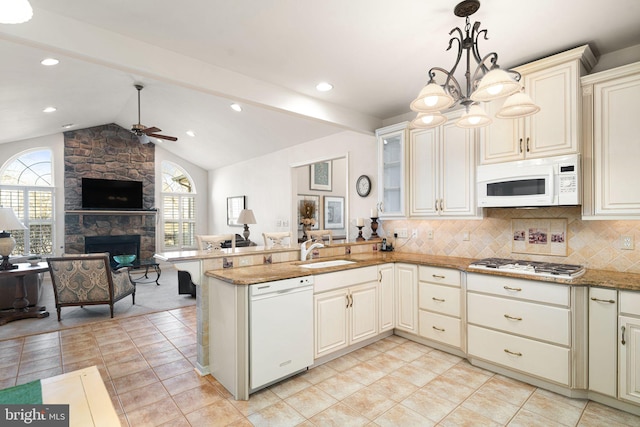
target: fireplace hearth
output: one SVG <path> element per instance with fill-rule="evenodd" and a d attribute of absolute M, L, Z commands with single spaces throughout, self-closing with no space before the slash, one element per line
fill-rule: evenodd
<path fill-rule="evenodd" d="M 141 235 L 117 235 L 115 236 L 85 236 L 85 253 L 99 253 L 108 252 L 110 255 L 110 262 L 112 267 L 116 267 L 118 263 L 112 257 L 116 255 L 123 255 L 136 254 L 136 261 L 140 261 L 140 249 Z"/>

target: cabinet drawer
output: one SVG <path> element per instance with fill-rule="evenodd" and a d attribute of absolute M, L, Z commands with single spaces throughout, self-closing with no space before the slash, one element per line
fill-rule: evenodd
<path fill-rule="evenodd" d="M 474 274 L 472 273 L 467 275 L 467 290 L 489 294 L 551 304 L 566 306 L 570 306 L 570 289 L 567 285 L 543 282 L 532 280 L 521 279 L 484 274 Z"/>
<path fill-rule="evenodd" d="M 468 325 L 468 354 L 472 356 L 516 370 L 565 385 L 569 386 L 570 351 L 566 348 L 536 341 L 482 328 L 476 326 Z"/>
<path fill-rule="evenodd" d="M 447 268 L 443 268 L 428 266 L 419 266 L 419 280 L 434 283 L 447 285 L 460 287 L 461 279 L 461 275 L 459 271 Z"/>
<path fill-rule="evenodd" d="M 640 316 L 640 292 L 621 291 L 619 292 L 620 310 L 620 314 L 625 314 L 635 316 Z"/>
<path fill-rule="evenodd" d="M 423 337 L 444 343 L 459 348 L 461 347 L 461 323 L 460 319 L 454 318 L 420 310 L 419 313 L 419 334 Z"/>
<path fill-rule="evenodd" d="M 468 322 L 486 327 L 567 346 L 570 346 L 570 313 L 568 309 L 525 302 L 477 294 L 469 293 L 467 297 L 468 305 Z"/>
<path fill-rule="evenodd" d="M 340 288 L 368 282 L 373 282 L 378 280 L 377 269 L 376 265 L 367 267 L 358 268 L 323 274 L 314 275 L 314 293 L 318 293 Z"/>
<path fill-rule="evenodd" d="M 419 308 L 439 313 L 457 317 L 460 317 L 460 289 L 452 287 L 438 285 L 430 283 L 420 282 L 419 285 Z"/>

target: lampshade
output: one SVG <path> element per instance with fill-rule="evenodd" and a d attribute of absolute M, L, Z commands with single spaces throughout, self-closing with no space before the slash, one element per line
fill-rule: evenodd
<path fill-rule="evenodd" d="M 415 119 L 410 123 L 410 127 L 415 128 L 421 128 L 425 129 L 432 128 L 436 127 L 446 122 L 448 119 L 437 111 L 432 113 L 419 113 Z"/>
<path fill-rule="evenodd" d="M 243 209 L 240 213 L 238 217 L 237 222 L 239 224 L 255 224 L 257 223 L 253 212 L 251 209 Z"/>
<path fill-rule="evenodd" d="M 536 113 L 541 110 L 525 92 L 518 92 L 506 99 L 501 109 L 495 116 L 499 118 L 515 118 L 528 116 Z"/>
<path fill-rule="evenodd" d="M 436 112 L 448 108 L 455 102 L 453 98 L 445 92 L 441 86 L 431 80 L 421 91 L 416 99 L 410 104 L 410 108 L 414 111 L 419 112 Z"/>
<path fill-rule="evenodd" d="M 11 230 L 25 230 L 27 229 L 22 222 L 19 221 L 12 208 L 6 207 L 0 207 L 0 230 L 4 231 Z"/>
<path fill-rule="evenodd" d="M 471 100 L 478 102 L 486 102 L 508 96 L 521 90 L 521 86 L 520 83 L 512 78 L 507 72 L 499 68 L 495 68 L 491 70 L 481 79 L 477 89 L 470 95 Z"/>
<path fill-rule="evenodd" d="M 486 113 L 479 105 L 474 104 L 470 106 L 468 110 L 456 123 L 457 126 L 464 128 L 472 128 L 481 127 L 489 125 L 492 121 L 490 117 Z"/>
<path fill-rule="evenodd" d="M 20 24 L 29 21 L 33 15 L 33 9 L 27 0 L 4 0 L 0 2 L 0 24 Z"/>

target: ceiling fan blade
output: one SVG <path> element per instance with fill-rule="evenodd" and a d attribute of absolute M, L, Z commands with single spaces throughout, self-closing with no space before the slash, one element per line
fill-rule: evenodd
<path fill-rule="evenodd" d="M 173 141 L 177 141 L 179 139 L 176 137 L 169 136 L 157 134 L 146 134 L 150 137 L 153 137 L 161 139 Z"/>
<path fill-rule="evenodd" d="M 142 132 L 148 135 L 149 135 L 152 133 L 158 132 L 162 130 L 154 126 L 153 127 L 149 127 L 142 130 Z"/>

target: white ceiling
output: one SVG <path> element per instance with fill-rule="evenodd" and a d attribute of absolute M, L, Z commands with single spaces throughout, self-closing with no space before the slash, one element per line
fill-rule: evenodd
<path fill-rule="evenodd" d="M 35 18 L 21 25 L 0 25 L 0 144 L 60 132 L 66 122 L 78 129 L 112 122 L 128 129 L 137 119 L 135 81 L 146 85 L 142 93 L 142 123 L 179 138 L 178 142 L 162 142 L 164 148 L 208 170 L 345 130 L 372 132 L 385 119 L 409 112 L 408 105 L 427 81 L 426 71 L 433 66 L 451 68 L 456 52 L 447 51 L 450 30 L 465 23 L 452 13 L 457 0 L 261 0 L 90 0 L 31 0 Z M 480 40 L 480 53 L 498 52 L 501 67 L 511 67 L 589 42 L 597 56 L 640 44 L 640 0 L 539 0 L 532 2 L 508 0 L 482 0 L 481 9 L 471 18 L 488 31 L 489 40 Z M 314 86 L 325 79 L 335 86 L 332 92 L 318 93 Z M 54 56 L 62 61 L 56 67 L 43 67 L 39 63 L 45 56 Z M 241 104 L 245 110 L 238 114 L 228 107 L 233 101 Z M 41 110 L 50 104 L 58 107 L 56 113 L 44 114 Z M 185 135 L 187 129 L 197 132 L 194 138 Z"/>

